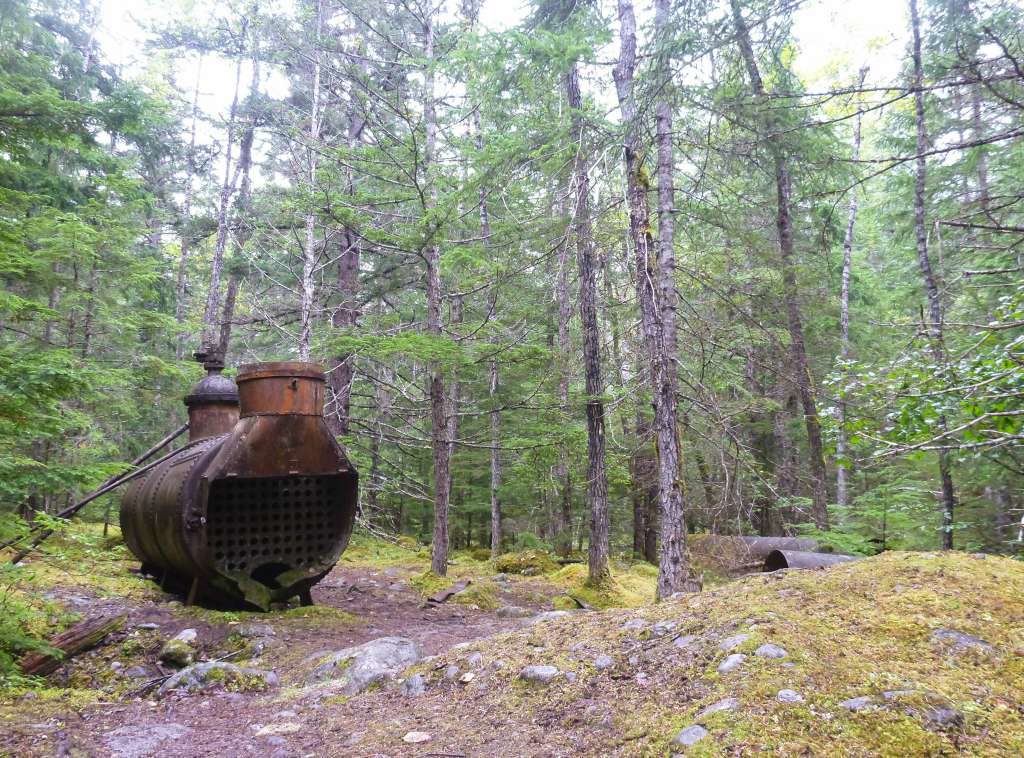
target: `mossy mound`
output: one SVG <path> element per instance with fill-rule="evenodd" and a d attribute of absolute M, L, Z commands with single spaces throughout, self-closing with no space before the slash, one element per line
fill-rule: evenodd
<path fill-rule="evenodd" d="M 519 552 L 508 553 L 498 556 L 493 562 L 495 570 L 502 573 L 513 574 L 540 575 L 554 572 L 559 569 L 558 564 L 545 552 L 538 550 L 526 550 Z"/>
<path fill-rule="evenodd" d="M 588 568 L 582 564 L 568 564 L 550 577 L 551 581 L 566 591 L 565 596 L 571 603 L 559 598 L 555 604 L 558 609 L 568 609 L 581 606 L 601 609 L 610 608 L 635 608 L 653 602 L 655 592 L 657 572 L 656 567 L 652 575 L 642 568 L 643 564 L 614 571 L 609 580 L 597 586 L 588 583 Z"/>
<path fill-rule="evenodd" d="M 464 605 L 470 605 L 485 610 L 491 610 L 497 608 L 500 604 L 496 587 L 492 582 L 480 582 L 469 585 L 464 591 L 458 593 L 451 599 L 455 602 Z"/>
<path fill-rule="evenodd" d="M 792 571 L 750 576 L 724 587 L 638 610 L 577 613 L 475 643 L 472 648 L 495 668 L 466 686 L 447 682 L 439 672 L 468 652 L 452 651 L 433 663 L 427 693 L 409 706 L 420 729 L 441 731 L 467 755 L 499 750 L 492 734 L 471 728 L 490 713 L 513 713 L 529 756 L 569 752 L 579 755 L 662 755 L 683 750 L 672 743 L 683 728 L 699 726 L 707 735 L 685 750 L 687 755 L 779 754 L 784 755 L 1022 755 L 1024 748 L 1024 564 L 1004 558 L 946 554 L 891 553 L 818 571 Z M 542 687 L 521 682 L 518 674 L 528 665 L 556 667 L 561 673 Z M 722 673 L 717 669 L 729 654 L 746 655 L 735 669 Z M 785 650 L 781 656 L 761 646 L 769 642 Z M 705 710 L 724 701 L 730 704 L 713 713 Z M 454 726 L 443 714 L 462 714 Z"/>

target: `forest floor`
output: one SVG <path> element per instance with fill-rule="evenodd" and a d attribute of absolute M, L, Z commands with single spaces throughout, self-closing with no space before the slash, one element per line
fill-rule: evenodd
<path fill-rule="evenodd" d="M 869 755 L 1024 755 L 1024 564 L 991 556 L 892 553 L 821 571 L 755 575 L 679 600 L 627 609 L 551 612 L 575 592 L 578 567 L 551 567 L 539 576 L 497 575 L 492 563 L 459 556 L 450 579 L 472 579 L 471 590 L 433 608 L 423 603 L 439 582 L 427 574 L 425 553 L 363 540 L 313 591 L 316 606 L 260 614 L 187 608 L 135 573 L 123 547 L 101 553 L 65 542 L 31 562 L 18 591 L 34 593 L 57 614 L 127 613 L 128 623 L 99 647 L 68 662 L 42 686 L 0 692 L 0 754 L 15 756 L 442 756 L 709 755 Z M 415 641 L 421 661 L 355 694 L 312 676 L 334 651 L 393 636 Z M 225 659 L 248 669 L 275 672 L 277 681 L 267 687 L 256 677 L 221 682 L 197 692 L 158 691 L 170 669 L 157 660 L 165 641 L 186 629 L 194 629 L 197 659 Z M 622 568 L 618 578 L 634 590 L 615 597 L 633 604 L 642 574 Z"/>

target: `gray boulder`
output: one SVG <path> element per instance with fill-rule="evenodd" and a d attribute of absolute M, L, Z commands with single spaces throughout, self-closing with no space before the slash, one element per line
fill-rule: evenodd
<path fill-rule="evenodd" d="M 117 728 L 103 737 L 111 758 L 142 758 L 160 751 L 161 745 L 169 740 L 179 740 L 193 731 L 190 727 L 174 723 L 163 724 L 127 725 Z"/>
<path fill-rule="evenodd" d="M 496 612 L 496 616 L 503 618 L 526 618 L 532 616 L 534 612 L 529 609 L 513 605 L 500 607 Z"/>
<path fill-rule="evenodd" d="M 182 668 L 191 664 L 195 659 L 195 650 L 194 643 L 198 635 L 195 629 L 185 629 L 166 642 L 160 651 L 158 657 L 161 662 L 176 668 Z"/>
<path fill-rule="evenodd" d="M 688 747 L 693 745 L 707 737 L 708 733 L 706 729 L 699 725 L 692 725 L 681 730 L 674 739 L 674 744 L 679 746 Z"/>
<path fill-rule="evenodd" d="M 337 684 L 340 692 L 347 695 L 354 695 L 364 691 L 372 684 L 390 679 L 409 666 L 422 659 L 422 652 L 416 641 L 398 637 L 384 637 L 332 653 L 318 663 L 306 679 L 312 683 L 331 681 Z"/>
<path fill-rule="evenodd" d="M 519 675 L 520 679 L 533 683 L 548 684 L 561 674 L 560 670 L 554 666 L 548 665 L 531 665 L 523 668 Z"/>
<path fill-rule="evenodd" d="M 934 630 L 931 636 L 932 641 L 943 645 L 952 653 L 960 653 L 973 650 L 978 652 L 987 653 L 992 652 L 993 648 L 991 644 L 975 636 L 951 629 L 945 628 Z"/>
<path fill-rule="evenodd" d="M 743 654 L 731 654 L 722 661 L 717 668 L 717 671 L 722 674 L 730 672 L 736 669 L 745 661 L 747 656 Z"/>
<path fill-rule="evenodd" d="M 244 689 L 264 689 L 274 686 L 278 683 L 278 677 L 273 671 L 245 668 L 224 662 L 205 662 L 189 666 L 171 676 L 158 690 L 158 695 L 163 696 L 174 690 L 182 690 L 188 692 L 197 692 L 223 685 L 231 688 Z"/>
<path fill-rule="evenodd" d="M 779 659 L 787 657 L 788 653 L 785 649 L 777 645 L 770 643 L 766 643 L 757 648 L 754 654 L 759 657 L 773 659 Z"/>
<path fill-rule="evenodd" d="M 744 633 L 731 636 L 724 639 L 719 643 L 719 649 L 724 652 L 728 652 L 738 647 L 751 637 L 752 634 Z"/>

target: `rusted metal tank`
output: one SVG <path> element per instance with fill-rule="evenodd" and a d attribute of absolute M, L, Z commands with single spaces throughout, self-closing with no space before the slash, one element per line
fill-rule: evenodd
<path fill-rule="evenodd" d="M 189 588 L 190 600 L 240 599 L 263 609 L 296 595 L 309 603 L 309 589 L 333 567 L 348 544 L 357 510 L 357 473 L 323 419 L 325 373 L 320 366 L 302 361 L 244 365 L 237 376 L 238 420 L 231 423 L 231 392 L 226 377 L 204 378 L 188 398 L 190 417 L 201 420 L 188 445 L 133 483 L 122 500 L 121 525 L 127 545 L 143 563 L 143 569 L 162 581 Z"/>
<path fill-rule="evenodd" d="M 788 568 L 805 569 L 823 568 L 840 563 L 856 560 L 856 556 L 839 554 L 823 553 L 789 550 L 774 550 L 766 557 L 763 568 L 763 572 L 770 572 Z"/>

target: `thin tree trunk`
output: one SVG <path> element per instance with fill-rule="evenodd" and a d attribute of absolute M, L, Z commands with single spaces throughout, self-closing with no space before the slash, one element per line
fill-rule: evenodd
<path fill-rule="evenodd" d="M 597 319 L 595 258 L 590 216 L 589 166 L 585 153 L 582 97 L 579 86 L 578 65 L 574 62 L 565 78 L 568 105 L 572 113 L 572 133 L 576 143 L 573 170 L 575 197 L 575 230 L 579 276 L 579 303 L 583 341 L 588 439 L 588 467 L 587 498 L 590 516 L 588 567 L 588 581 L 593 584 L 604 583 L 609 577 L 609 522 L 606 467 L 605 462 L 605 425 L 600 353 L 600 336 Z"/>
<path fill-rule="evenodd" d="M 783 146 L 779 142 L 772 119 L 768 118 L 766 122 L 767 141 L 773 154 L 777 200 L 776 221 L 785 304 L 793 365 L 806 428 L 811 479 L 813 516 L 816 527 L 821 530 L 828 530 L 826 473 L 820 424 L 806 350 L 797 282 L 791 207 L 791 182 L 788 163 Z M 733 18 L 737 33 L 737 41 L 749 75 L 755 97 L 763 106 L 766 94 L 753 51 L 747 26 L 743 19 L 738 0 L 730 0 Z"/>
<path fill-rule="evenodd" d="M 211 264 L 210 281 L 204 313 L 204 323 L 202 337 L 202 352 L 211 355 L 216 349 L 215 340 L 217 339 L 218 311 L 220 303 L 220 287 L 224 258 L 227 245 L 229 228 L 229 211 L 230 201 L 235 189 L 237 174 L 233 166 L 233 155 L 236 121 L 243 58 L 240 52 L 236 63 L 235 78 L 232 102 L 229 111 L 226 140 L 225 171 L 218 202 L 217 217 L 217 232 L 213 260 Z M 243 18 L 241 36 L 245 39 L 248 27 L 248 20 Z"/>
<path fill-rule="evenodd" d="M 437 575 L 446 576 L 449 545 L 449 532 L 448 515 L 450 492 L 449 460 L 450 449 L 446 434 L 448 430 L 447 402 L 442 368 L 439 362 L 433 361 L 430 366 L 429 395 L 431 405 L 434 488 L 433 538 L 431 568 Z M 433 210 L 437 201 L 437 188 L 433 178 L 437 131 L 435 95 L 434 53 L 435 36 L 434 19 L 432 12 L 425 17 L 424 26 L 426 68 L 424 74 L 425 99 L 423 104 L 425 133 L 423 168 L 426 185 L 426 212 Z M 440 270 L 441 249 L 432 237 L 426 248 L 427 280 L 428 332 L 437 339 L 442 335 L 441 311 L 442 297 Z"/>
<path fill-rule="evenodd" d="M 928 332 L 934 361 L 939 371 L 946 372 L 947 360 L 944 344 L 942 303 L 937 281 L 932 268 L 927 245 L 927 232 L 925 220 L 926 159 L 924 154 L 927 149 L 927 137 L 923 93 L 923 71 L 921 51 L 920 19 L 916 0 L 910 0 L 910 12 L 913 40 L 914 99 L 916 134 L 916 149 L 914 197 L 914 220 L 917 257 L 927 298 L 929 318 Z M 937 452 L 942 492 L 942 541 L 944 549 L 953 549 L 953 527 L 955 496 L 948 451 L 942 450 Z M 944 432 L 948 427 L 946 416 L 942 415 L 939 420 L 940 430 Z"/>
<path fill-rule="evenodd" d="M 298 348 L 299 360 L 309 361 L 311 355 L 312 327 L 314 318 L 315 272 L 317 257 L 315 237 L 316 213 L 311 206 L 305 217 L 305 234 L 303 250 L 303 267 L 301 283 L 301 322 Z M 317 144 L 320 134 L 320 109 L 322 65 L 320 43 L 323 28 L 324 16 L 323 0 L 317 0 L 314 39 L 314 47 L 309 129 L 308 132 L 309 144 L 307 148 L 308 186 L 309 196 L 313 196 L 316 190 L 317 178 Z"/>
<path fill-rule="evenodd" d="M 186 172 L 182 210 L 179 230 L 180 248 L 177 272 L 175 316 L 179 329 L 176 339 L 175 355 L 177 360 L 181 360 L 184 356 L 186 336 L 183 327 L 186 318 L 188 281 L 187 266 L 192 244 L 191 211 L 194 189 L 194 181 L 196 170 L 196 143 L 198 112 L 198 101 L 202 71 L 203 55 L 200 54 L 197 64 L 197 73 L 191 107 L 190 142 L 186 160 Z"/>
<path fill-rule="evenodd" d="M 564 238 L 560 242 L 557 249 L 556 297 L 558 310 L 557 341 L 559 376 L 559 401 L 562 412 L 567 420 L 571 412 L 569 404 L 569 390 L 571 345 L 569 327 L 571 316 L 571 302 L 569 292 L 569 231 L 567 227 Z M 556 539 L 556 552 L 563 557 L 570 555 L 572 544 L 572 484 L 567 451 L 563 449 L 559 454 L 559 461 L 555 468 L 555 477 L 559 490 L 559 516 Z"/>
<path fill-rule="evenodd" d="M 849 302 L 854 230 L 858 207 L 857 188 L 855 184 L 850 193 L 846 231 L 844 239 L 840 305 L 840 348 L 841 370 L 844 379 L 838 401 L 839 420 L 836 451 L 837 467 L 836 488 L 837 504 L 841 507 L 845 507 L 849 504 L 848 483 L 849 472 L 847 426 L 848 422 L 848 364 L 850 353 L 849 322 Z M 855 164 L 860 158 L 862 115 L 858 113 L 855 120 L 852 160 Z M 858 89 L 862 88 L 868 70 L 864 67 L 860 70 Z"/>

